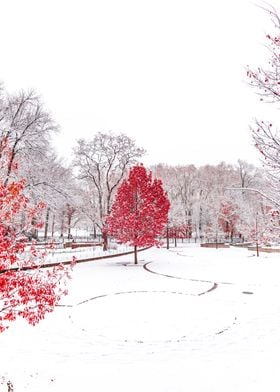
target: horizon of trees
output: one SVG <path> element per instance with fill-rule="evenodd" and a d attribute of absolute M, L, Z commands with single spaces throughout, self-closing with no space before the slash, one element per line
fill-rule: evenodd
<path fill-rule="evenodd" d="M 106 218 L 109 214 L 118 188 L 133 165 L 140 162 L 145 152 L 143 148 L 137 146 L 135 141 L 124 134 L 115 134 L 111 132 L 96 133 L 91 140 L 79 139 L 74 149 L 74 160 L 67 166 L 55 153 L 51 140 L 59 128 L 44 106 L 40 97 L 33 91 L 28 92 L 22 91 L 16 94 L 10 95 L 1 87 L 0 92 L 0 140 L 8 143 L 11 151 L 6 169 L 0 167 L 2 179 L 7 184 L 15 179 L 25 178 L 24 192 L 35 204 L 43 200 L 46 205 L 43 219 L 44 227 L 39 233 L 35 221 L 33 229 L 25 234 L 29 239 L 34 238 L 46 239 L 53 238 L 70 241 L 82 229 L 87 236 L 96 239 L 98 234 L 103 237 L 104 249 L 107 249 L 106 226 Z M 259 235 L 260 240 L 269 239 L 278 241 L 278 225 L 275 221 L 277 209 L 272 201 L 273 187 L 267 170 L 240 160 L 235 164 L 229 164 L 222 162 L 216 165 L 204 165 L 197 167 L 191 164 L 181 165 L 170 165 L 162 163 L 148 167 L 156 178 L 160 179 L 171 203 L 168 224 L 165 231 L 166 236 L 176 238 L 189 238 L 212 241 L 240 239 L 248 241 Z M 19 165 L 16 172 L 10 169 L 15 165 Z M 22 216 L 22 228 L 26 217 Z M 256 220 L 259 231 L 256 235 Z"/>

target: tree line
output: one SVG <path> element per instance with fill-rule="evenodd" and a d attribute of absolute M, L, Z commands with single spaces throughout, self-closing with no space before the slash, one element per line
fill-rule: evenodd
<path fill-rule="evenodd" d="M 58 127 L 44 106 L 39 96 L 32 92 L 23 91 L 10 96 L 2 87 L 0 103 L 0 123 L 1 139 L 9 144 L 10 151 L 6 168 L 2 168 L 2 178 L 6 184 L 13 181 L 15 177 L 25 179 L 25 192 L 34 204 L 43 200 L 46 205 L 42 218 L 43 228 L 38 230 L 34 221 L 29 232 L 24 233 L 30 238 L 38 238 L 46 240 L 51 238 L 70 239 L 75 235 L 73 229 L 77 228 L 86 230 L 92 237 L 101 236 L 105 250 L 108 244 L 106 225 L 106 219 L 110 213 L 116 192 L 121 183 L 127 176 L 130 168 L 144 158 L 145 150 L 127 135 L 102 132 L 95 134 L 91 140 L 79 139 L 74 148 L 74 159 L 68 167 L 57 156 L 52 146 L 51 140 L 58 131 Z M 262 168 L 258 168 L 244 161 L 239 161 L 234 165 L 222 162 L 217 165 L 207 165 L 199 167 L 190 164 L 178 166 L 174 166 L 161 163 L 149 168 L 155 177 L 161 179 L 171 204 L 165 235 L 174 238 L 214 241 L 239 239 L 249 241 L 256 237 L 256 221 L 258 221 L 258 236 L 269 239 L 278 235 L 275 230 L 276 223 L 272 216 L 276 217 L 276 207 L 273 201 L 273 185 L 268 171 Z M 23 231 L 26 217 L 22 213 L 21 226 Z M 14 165 L 18 166 L 16 172 L 12 169 Z"/>

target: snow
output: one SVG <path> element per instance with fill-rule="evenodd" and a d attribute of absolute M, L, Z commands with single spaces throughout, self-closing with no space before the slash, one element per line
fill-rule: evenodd
<path fill-rule="evenodd" d="M 38 325 L 33 327 L 20 320 L 12 324 L 9 330 L 0 335 L 0 390 L 7 391 L 6 382 L 11 379 L 15 391 L 42 392 L 74 391 L 169 392 L 198 392 L 275 391 L 280 388 L 278 359 L 280 346 L 279 332 L 280 328 L 279 274 L 280 263 L 279 254 L 262 254 L 257 258 L 254 252 L 239 248 L 221 249 L 206 249 L 193 244 L 179 244 L 178 248 L 164 249 L 153 248 L 139 253 L 139 266 L 133 265 L 133 255 L 81 264 L 75 266 L 69 286 L 69 295 L 63 298 L 61 304 Z"/>

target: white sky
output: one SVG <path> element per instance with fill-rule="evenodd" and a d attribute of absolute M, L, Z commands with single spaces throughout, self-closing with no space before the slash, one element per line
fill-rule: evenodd
<path fill-rule="evenodd" d="M 98 131 L 124 132 L 148 151 L 143 162 L 147 164 L 162 162 L 173 164 L 214 164 L 223 160 L 231 163 L 240 158 L 257 164 L 259 155 L 251 144 L 249 125 L 252 119 L 264 111 L 253 91 L 246 84 L 245 68 L 247 64 L 254 65 L 264 64 L 268 56 L 264 47 L 265 33 L 273 30 L 268 17 L 249 0 L 203 0 L 199 1 L 177 0 L 23 0 L 2 1 L 0 26 L 1 46 L 0 77 L 8 91 L 33 88 L 39 93 L 61 128 L 61 132 L 54 142 L 59 154 L 69 156 L 77 138 L 91 138 Z"/>

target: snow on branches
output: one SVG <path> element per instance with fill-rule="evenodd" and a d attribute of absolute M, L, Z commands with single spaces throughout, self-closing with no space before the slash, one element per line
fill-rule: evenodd
<path fill-rule="evenodd" d="M 270 17 L 275 29 L 274 33 L 266 35 L 270 57 L 268 63 L 265 67 L 258 67 L 255 69 L 247 68 L 247 75 L 249 79 L 249 84 L 256 89 L 261 101 L 279 104 L 280 98 L 280 19 L 277 10 L 269 4 L 268 7 L 261 7 Z M 280 143 L 279 130 L 269 121 L 255 120 L 255 125 L 251 129 L 254 142 L 256 147 L 260 152 L 263 158 L 263 163 L 267 166 L 271 184 L 275 188 L 276 192 L 277 205 L 279 205 L 279 186 L 280 164 Z"/>
<path fill-rule="evenodd" d="M 135 265 L 137 262 L 137 246 L 150 246 L 158 244 L 157 238 L 163 231 L 168 219 L 168 213 L 170 205 L 169 201 L 163 189 L 161 180 L 152 178 L 152 173 L 147 171 L 143 165 L 138 165 L 131 168 L 127 179 L 124 180 L 118 189 L 115 200 L 113 204 L 111 213 L 107 220 L 108 233 L 113 236 L 122 243 L 127 243 L 135 247 Z"/>
<path fill-rule="evenodd" d="M 278 15 L 277 11 L 274 7 L 270 6 L 266 8 L 261 7 L 270 17 L 273 24 L 276 30 L 276 34 L 267 34 L 266 37 L 268 44 L 269 51 L 271 55 L 266 67 L 258 67 L 255 69 L 247 68 L 247 76 L 249 79 L 249 83 L 252 87 L 257 88 L 258 92 L 261 101 L 272 102 L 280 102 L 280 82 L 279 78 L 280 64 L 280 36 L 279 32 L 280 28 L 280 19 Z"/>

